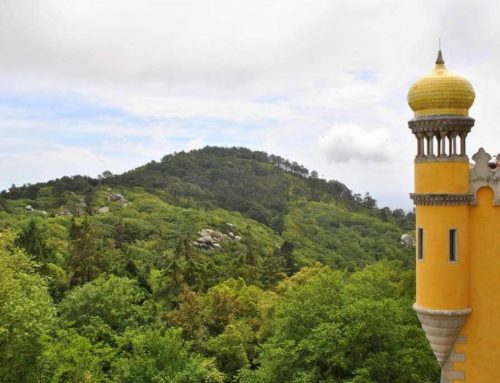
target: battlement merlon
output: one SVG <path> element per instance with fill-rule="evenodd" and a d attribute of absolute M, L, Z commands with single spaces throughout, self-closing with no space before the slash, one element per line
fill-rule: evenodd
<path fill-rule="evenodd" d="M 470 204 L 473 205 L 477 205 L 477 193 L 480 188 L 485 187 L 490 187 L 493 191 L 494 195 L 493 202 L 493 206 L 500 206 L 500 167 L 497 166 L 500 164 L 500 153 L 495 157 L 496 161 L 493 165 L 490 161 L 493 157 L 482 148 L 480 148 L 472 157 L 473 163 L 470 164 L 469 174 L 470 190 L 472 197 Z"/>

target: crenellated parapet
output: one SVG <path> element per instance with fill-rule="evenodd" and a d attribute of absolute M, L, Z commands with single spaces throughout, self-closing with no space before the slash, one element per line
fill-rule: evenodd
<path fill-rule="evenodd" d="M 496 167 L 496 163 L 500 163 L 500 153 L 496 157 L 495 168 L 490 167 L 490 161 L 493 157 L 482 148 L 480 148 L 472 157 L 474 164 L 471 168 L 469 173 L 470 187 L 470 191 L 472 195 L 471 205 L 477 205 L 477 191 L 481 188 L 486 186 L 491 188 L 494 193 L 493 205 L 500 206 L 500 168 Z"/>

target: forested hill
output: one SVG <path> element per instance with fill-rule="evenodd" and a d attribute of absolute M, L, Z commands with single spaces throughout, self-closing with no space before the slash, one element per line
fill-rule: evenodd
<path fill-rule="evenodd" d="M 401 244 L 401 234 L 413 232 L 414 214 L 377 207 L 373 197 L 356 195 L 340 182 L 320 179 L 316 173 L 282 158 L 242 148 L 210 148 L 173 154 L 117 176 L 107 172 L 96 178 L 73 176 L 34 185 L 14 186 L 0 195 L 0 382 L 85 382 L 260 383 L 373 382 L 430 383 L 435 381 L 439 370 L 411 307 L 414 297 L 414 249 Z"/>
<path fill-rule="evenodd" d="M 401 233 L 413 231 L 415 214 L 398 209 L 378 208 L 376 202 L 368 193 L 364 196 L 354 193 L 339 181 L 320 179 L 316 171 L 311 171 L 296 163 L 267 153 L 241 148 L 207 147 L 203 149 L 166 155 L 159 163 L 154 161 L 120 175 L 114 175 L 107 171 L 95 179 L 83 176 L 65 177 L 45 183 L 12 187 L 0 194 L 0 208 L 9 213 L 23 213 L 22 217 L 35 216 L 25 207 L 44 212 L 49 216 L 96 216 L 96 220 L 103 220 L 100 209 L 110 210 L 113 219 L 125 218 L 127 212 L 140 207 L 144 200 L 158 201 L 158 213 L 163 205 L 171 209 L 177 206 L 182 214 L 201 214 L 215 218 L 217 209 L 233 214 L 239 211 L 243 218 L 259 222 L 289 248 L 294 248 L 293 262 L 296 268 L 318 261 L 333 266 L 354 269 L 384 258 L 400 260 L 406 264 L 412 259 L 400 244 Z M 123 201 L 132 202 L 122 211 L 114 211 L 115 202 L 109 201 L 111 194 L 123 196 Z M 201 228 L 197 222 L 188 223 L 183 235 L 193 240 Z M 132 240 L 137 237 L 137 228 L 130 227 Z M 144 214 L 143 221 L 151 224 L 151 216 Z M 160 224 L 152 231 L 159 235 Z M 222 232 L 228 232 L 227 227 L 221 227 Z M 124 225 L 132 226 L 128 219 Z"/>
<path fill-rule="evenodd" d="M 211 209 L 217 207 L 240 212 L 246 216 L 265 224 L 280 233 L 283 228 L 283 218 L 292 203 L 302 201 L 338 202 L 350 210 L 367 212 L 384 220 L 392 221 L 408 231 L 413 228 L 414 217 L 412 213 L 406 214 L 400 208 L 392 211 L 388 208 L 377 209 L 376 201 L 367 193 L 363 196 L 354 193 L 339 181 L 318 178 L 318 173 L 281 157 L 243 148 L 204 147 L 204 149 L 167 155 L 159 162 L 153 161 L 143 166 L 119 175 L 114 175 L 107 171 L 96 179 L 81 176 L 67 177 L 50 182 L 18 187 L 14 185 L 7 191 L 0 193 L 0 206 L 7 206 L 1 199 L 27 199 L 35 203 L 39 191 L 46 186 L 52 187 L 51 193 L 54 198 L 53 205 L 43 207 L 48 209 L 65 204 L 64 194 L 70 192 L 84 195 L 88 204 L 92 204 L 92 196 L 99 185 L 107 185 L 115 187 L 140 187 L 154 194 L 158 194 L 168 202 L 178 206 Z"/>

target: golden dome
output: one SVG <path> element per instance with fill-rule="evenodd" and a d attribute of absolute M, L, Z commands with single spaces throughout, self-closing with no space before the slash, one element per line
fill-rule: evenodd
<path fill-rule="evenodd" d="M 453 115 L 468 116 L 468 112 L 474 101 L 475 95 L 474 89 L 469 81 L 462 77 L 448 72 L 444 65 L 441 51 L 439 51 L 438 56 L 434 70 L 429 74 L 417 80 L 410 88 L 408 94 L 408 104 L 414 112 L 415 118 L 427 116 L 440 115 Z"/>

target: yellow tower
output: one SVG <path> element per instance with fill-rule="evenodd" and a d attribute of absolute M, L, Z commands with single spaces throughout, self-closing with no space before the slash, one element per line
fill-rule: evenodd
<path fill-rule="evenodd" d="M 500 156 L 496 156 L 497 163 L 488 162 L 493 158 L 481 148 L 472 158 L 476 162 L 470 164 L 466 152 L 466 138 L 475 122 L 469 115 L 469 110 L 474 101 L 475 94 L 470 82 L 447 71 L 440 50 L 434 71 L 413 83 L 408 94 L 408 102 L 414 113 L 414 118 L 409 121 L 409 126 L 417 141 L 417 154 L 415 158 L 415 192 L 410 195 L 416 206 L 417 247 L 416 252 L 416 300 L 414 308 L 441 368 L 441 383 L 468 382 L 474 383 L 500 382 L 500 310 L 500 219 Z"/>

